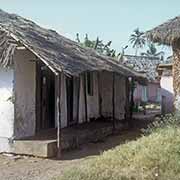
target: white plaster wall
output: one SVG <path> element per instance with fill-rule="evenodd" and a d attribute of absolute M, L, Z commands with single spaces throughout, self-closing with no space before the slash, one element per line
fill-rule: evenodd
<path fill-rule="evenodd" d="M 147 88 L 149 87 L 141 85 L 142 91 L 142 93 L 141 98 L 142 102 L 147 102 L 148 100 L 148 95 L 146 94 L 148 94 L 147 90 L 148 92 Z"/>
<path fill-rule="evenodd" d="M 162 76 L 161 79 L 160 83 L 161 87 L 161 95 L 166 97 L 165 100 L 166 98 L 165 102 L 166 101 L 164 105 L 162 106 L 166 109 L 164 110 L 166 114 L 167 113 L 173 112 L 174 95 L 173 84 L 173 77 L 171 76 Z"/>
<path fill-rule="evenodd" d="M 167 90 L 171 93 L 174 94 L 173 85 L 173 77 L 171 76 L 162 76 L 161 79 L 160 84 L 162 89 L 163 88 Z"/>
<path fill-rule="evenodd" d="M 15 126 L 14 133 L 16 138 L 26 137 L 27 136 L 31 136 L 35 134 L 36 114 L 35 114 L 36 88 L 36 70 L 35 57 L 30 51 L 26 50 L 16 50 L 14 58 L 15 79 L 14 83 L 15 97 Z"/>
<path fill-rule="evenodd" d="M 125 112 L 126 98 L 126 80 L 123 76 L 117 75 L 115 75 L 115 117 L 117 120 L 121 120 L 124 119 Z"/>
<path fill-rule="evenodd" d="M 83 86 L 84 80 L 83 75 L 81 75 L 80 78 L 80 88 L 79 103 L 79 123 L 81 123 L 85 122 L 86 118 L 85 120 L 85 104 L 84 89 L 84 84 Z"/>
<path fill-rule="evenodd" d="M 61 126 L 62 128 L 67 127 L 67 100 L 66 96 L 67 98 L 66 87 L 66 78 L 64 74 L 62 72 L 61 77 L 61 95 L 60 99 L 61 113 Z"/>
<path fill-rule="evenodd" d="M 102 115 L 105 117 L 112 117 L 112 84 L 113 78 L 112 73 L 108 72 L 101 72 L 100 75 L 100 81 L 102 101 Z M 123 119 L 124 117 L 125 112 L 126 96 L 126 81 L 124 77 L 123 76 L 115 75 L 115 118 L 119 120 Z M 98 77 L 98 73 L 96 72 L 92 72 L 93 74 L 93 96 L 88 95 L 88 91 L 86 87 L 87 101 L 87 119 L 89 122 L 91 118 L 98 118 L 99 116 L 99 92 Z M 63 74 L 61 77 L 61 116 L 62 128 L 67 127 L 67 113 L 66 84 L 66 78 Z M 82 123 L 86 122 L 85 111 L 84 82 L 84 75 L 80 75 L 80 79 L 79 110 L 79 116 L 78 123 Z M 78 105 L 76 104 L 78 103 L 74 104 L 74 110 L 76 110 L 75 106 Z M 74 117 L 76 113 L 74 111 Z"/>
<path fill-rule="evenodd" d="M 100 91 L 102 98 L 102 115 L 105 117 L 112 117 L 112 86 L 113 78 L 112 73 L 108 72 L 103 72 L 101 73 L 100 74 L 100 79 L 101 93 Z"/>
<path fill-rule="evenodd" d="M 0 68 L 0 152 L 5 151 L 9 151 L 9 142 L 8 138 L 11 138 L 13 135 L 14 115 L 14 105 L 11 100 L 7 100 L 12 97 L 13 91 L 13 70 L 11 69 Z"/>
<path fill-rule="evenodd" d="M 98 82 L 98 73 L 96 72 L 91 72 L 93 77 L 93 94 L 91 97 L 88 93 L 88 89 L 86 88 L 87 100 L 87 121 L 90 121 L 91 118 L 98 118 L 99 116 L 99 103 Z M 79 108 L 79 123 L 82 123 L 86 121 L 85 114 L 85 106 L 84 87 L 84 78 L 82 74 L 80 77 L 80 85 Z M 87 87 L 87 85 L 85 86 Z M 87 81 L 86 82 L 87 84 Z"/>
<path fill-rule="evenodd" d="M 99 116 L 99 100 L 98 85 L 98 73 L 96 72 L 92 72 L 93 76 L 93 96 L 89 96 L 88 94 L 88 90 L 86 88 L 87 94 L 87 111 L 88 121 L 90 121 L 90 118 L 98 118 Z"/>
<path fill-rule="evenodd" d="M 78 113 L 79 106 L 78 108 L 79 104 L 79 89 L 80 91 L 79 87 L 80 89 L 80 84 L 79 77 L 73 77 L 73 86 L 74 90 L 73 95 L 73 120 L 76 122 L 78 122 L 78 117 L 79 113 L 78 115 L 79 111 Z"/>

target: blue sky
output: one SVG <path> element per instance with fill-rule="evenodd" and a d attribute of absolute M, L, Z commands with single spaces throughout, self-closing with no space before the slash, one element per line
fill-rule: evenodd
<path fill-rule="evenodd" d="M 82 37 L 86 33 L 88 33 L 90 37 L 95 39 L 98 36 L 105 41 L 112 40 L 112 47 L 119 51 L 122 46 L 128 45 L 129 36 L 135 28 L 139 27 L 141 30 L 145 31 L 150 29 L 162 23 L 170 18 L 180 15 L 180 0 L 111 0 L 44 0 L 32 0 L 28 1 L 22 0 L 0 0 L 0 7 L 4 10 L 12 13 L 16 13 L 22 16 L 30 19 L 45 27 L 52 28 L 56 30 L 62 34 L 72 39 L 75 39 L 76 33 L 80 33 Z M 126 53 L 133 54 L 134 50 L 129 46 Z M 168 49 L 163 47 L 163 50 L 169 52 Z"/>

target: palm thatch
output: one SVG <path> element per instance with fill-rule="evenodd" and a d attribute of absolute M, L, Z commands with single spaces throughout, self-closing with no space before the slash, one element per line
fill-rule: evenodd
<path fill-rule="evenodd" d="M 168 21 L 147 32 L 146 34 L 148 38 L 154 42 L 155 42 L 167 45 L 173 45 L 178 39 L 179 41 L 180 35 L 180 16 L 176 17 L 175 18 Z"/>
<path fill-rule="evenodd" d="M 161 77 L 162 75 L 165 76 L 172 76 L 172 71 L 173 63 L 162 63 L 164 64 L 159 64 L 157 68 L 158 75 Z"/>
<path fill-rule="evenodd" d="M 122 63 L 130 67 L 132 67 L 132 69 L 138 72 L 143 72 L 145 73 L 148 80 L 150 82 L 156 81 L 158 76 L 156 69 L 158 65 L 158 64 L 162 63 L 162 61 L 161 59 L 157 57 L 141 56 L 124 55 L 123 58 Z"/>
<path fill-rule="evenodd" d="M 24 46 L 33 53 L 41 60 L 54 69 L 58 71 L 62 71 L 66 74 L 74 76 L 86 71 L 102 71 L 104 70 L 118 73 L 125 76 L 129 77 L 133 77 L 141 82 L 145 82 L 146 80 L 145 76 L 142 75 L 117 62 L 112 58 L 98 54 L 97 52 L 91 49 L 81 47 L 79 44 L 60 35 L 56 32 L 54 30 L 50 30 L 43 28 L 31 21 L 14 14 L 10 14 L 0 10 L 0 63 L 4 65 L 8 65 L 12 59 L 11 58 L 15 48 L 14 40 L 19 44 Z"/>

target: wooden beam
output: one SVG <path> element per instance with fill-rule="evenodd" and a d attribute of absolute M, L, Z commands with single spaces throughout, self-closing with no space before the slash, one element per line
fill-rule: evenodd
<path fill-rule="evenodd" d="M 102 102 L 101 91 L 101 87 L 100 74 L 102 72 L 97 72 L 98 86 L 98 91 L 99 105 L 99 116 L 102 117 Z"/>
<path fill-rule="evenodd" d="M 22 46 L 17 46 L 16 49 L 19 50 L 27 50 L 26 47 Z"/>
<path fill-rule="evenodd" d="M 58 75 L 57 70 L 45 60 L 37 53 L 30 47 L 19 39 L 18 40 L 17 36 L 15 36 L 12 32 L 10 35 L 11 39 L 12 38 L 18 43 L 25 47 L 27 49 L 31 52 L 45 64 L 46 64 L 47 67 L 56 75 Z M 61 70 L 58 70 L 62 72 L 63 72 L 62 68 Z"/>
<path fill-rule="evenodd" d="M 80 77 L 77 77 L 78 89 L 78 93 L 77 97 L 78 95 L 77 100 L 77 122 L 75 123 L 79 124 L 79 112 L 80 98 Z"/>
<path fill-rule="evenodd" d="M 41 114 L 41 72 L 40 68 L 41 64 L 40 61 L 36 61 L 36 133 L 40 130 Z"/>
<path fill-rule="evenodd" d="M 116 128 L 115 123 L 115 74 L 113 71 L 113 75 L 112 73 L 113 77 L 112 86 L 112 113 L 113 127 L 113 132 L 114 132 Z"/>
<path fill-rule="evenodd" d="M 88 114 L 87 109 L 87 88 L 86 77 L 86 73 L 83 74 L 84 80 L 84 94 L 85 108 L 85 121 L 88 122 L 88 115 L 87 112 Z"/>
<path fill-rule="evenodd" d="M 61 123 L 60 110 L 61 112 L 60 103 L 60 79 L 61 79 L 59 74 L 56 74 L 55 77 L 55 119 L 57 123 L 57 158 L 60 159 L 62 155 L 61 152 L 62 154 L 61 139 Z"/>
<path fill-rule="evenodd" d="M 128 122 L 130 115 L 130 96 L 129 98 L 130 92 L 129 81 L 127 77 L 126 78 L 126 97 L 125 112 L 125 121 Z"/>
<path fill-rule="evenodd" d="M 133 119 L 133 114 L 134 100 L 134 86 L 133 88 L 134 84 L 134 78 L 132 78 L 130 86 L 131 95 L 130 93 L 131 97 L 130 95 L 130 111 L 129 124 L 131 128 L 133 124 L 132 125 L 133 121 L 132 123 Z"/>

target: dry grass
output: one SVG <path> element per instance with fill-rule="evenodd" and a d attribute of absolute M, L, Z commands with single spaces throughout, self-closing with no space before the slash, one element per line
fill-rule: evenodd
<path fill-rule="evenodd" d="M 61 178 L 60 176 L 58 180 L 116 180 L 180 180 L 180 127 L 169 123 L 165 126 L 159 127 L 153 132 L 148 136 L 144 136 L 136 141 L 133 141 L 123 145 L 116 147 L 115 149 L 104 152 L 103 154 L 99 156 L 86 161 L 73 168 L 66 170 Z"/>

